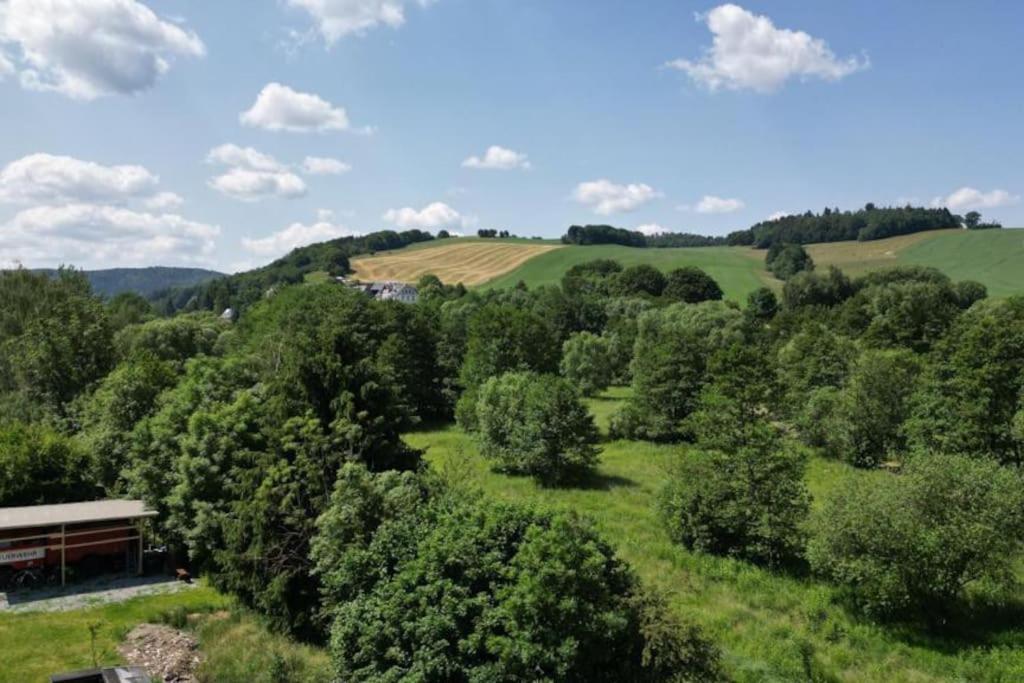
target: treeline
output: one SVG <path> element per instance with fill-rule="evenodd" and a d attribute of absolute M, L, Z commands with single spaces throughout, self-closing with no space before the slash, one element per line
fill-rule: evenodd
<path fill-rule="evenodd" d="M 363 236 L 345 237 L 297 248 L 284 257 L 260 268 L 212 280 L 190 287 L 174 288 L 157 293 L 150 298 L 156 310 L 165 316 L 181 311 L 222 311 L 229 307 L 239 310 L 249 307 L 267 294 L 272 288 L 302 282 L 308 273 L 324 271 L 335 277 L 350 273 L 349 259 L 354 256 L 402 248 L 411 244 L 433 240 L 434 236 L 427 232 L 415 229 L 401 232 L 382 231 Z"/>
<path fill-rule="evenodd" d="M 104 304 L 74 272 L 53 280 L 21 271 L 0 275 L 0 358 L 0 507 L 108 495 L 141 496 L 159 512 L 156 530 L 161 540 L 184 553 L 194 570 L 260 613 L 278 629 L 329 647 L 338 679 L 640 681 L 721 680 L 724 666 L 717 648 L 700 629 L 667 610 L 664 598 L 646 588 L 589 521 L 569 512 L 494 503 L 467 489 L 457 474 L 434 471 L 400 434 L 423 422 L 457 421 L 495 469 L 537 478 L 544 486 L 592 486 L 603 443 L 581 398 L 615 383 L 631 385 L 630 398 L 612 420 L 612 437 L 680 444 L 657 500 L 663 533 L 692 552 L 723 555 L 836 587 L 829 599 L 870 616 L 940 630 L 965 622 L 981 624 L 1018 598 L 1013 573 L 1024 537 L 1024 298 L 987 301 L 985 287 L 921 267 L 897 267 L 850 279 L 838 270 L 795 272 L 778 298 L 769 288 L 754 291 L 744 307 L 723 300 L 715 280 L 694 267 L 669 273 L 602 260 L 576 266 L 557 286 L 470 292 L 424 277 L 419 303 L 378 302 L 333 283 L 282 286 L 250 307 L 234 325 L 205 312 L 154 320 L 135 300 Z M 874 472 L 842 481 L 815 506 L 806 480 L 809 452 Z"/>
<path fill-rule="evenodd" d="M 856 240 L 866 241 L 931 230 L 959 227 L 965 220 L 944 208 L 938 209 L 915 207 L 878 207 L 869 203 L 861 210 L 844 212 L 826 207 L 819 215 L 809 211 L 803 214 L 790 215 L 760 222 L 746 230 L 735 231 L 723 237 L 678 233 L 666 233 L 648 236 L 638 232 L 605 225 L 571 226 L 562 239 L 563 243 L 580 245 L 613 244 L 636 247 L 655 247 L 753 246 L 759 248 L 768 248 L 775 244 L 802 244 Z M 979 228 L 1001 227 L 996 223 L 979 224 L 976 219 L 971 227 Z"/>

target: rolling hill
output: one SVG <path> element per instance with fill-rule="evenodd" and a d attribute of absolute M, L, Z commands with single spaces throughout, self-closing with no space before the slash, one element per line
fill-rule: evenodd
<path fill-rule="evenodd" d="M 781 284 L 763 269 L 764 251 L 744 247 L 640 248 L 611 245 L 580 246 L 533 240 L 503 241 L 459 239 L 420 244 L 401 250 L 353 259 L 356 276 L 363 279 L 390 279 L 413 282 L 426 273 L 434 273 L 446 282 L 491 288 L 514 286 L 520 280 L 531 286 L 557 283 L 572 265 L 599 258 L 613 258 L 627 266 L 646 262 L 664 271 L 683 266 L 696 266 L 705 270 L 720 283 L 728 299 L 743 300 L 750 291 L 766 284 L 778 288 Z M 914 264 L 938 268 L 955 280 L 974 279 L 986 285 L 992 297 L 1024 294 L 1024 229 L 1005 229 L 983 231 L 939 230 L 864 242 L 839 242 L 808 245 L 808 249 L 819 268 L 835 265 L 851 275 L 891 265 Z"/>
<path fill-rule="evenodd" d="M 141 268 L 119 268 L 83 271 L 95 292 L 103 297 L 112 297 L 123 292 L 132 292 L 147 297 L 165 289 L 195 285 L 216 278 L 223 277 L 223 273 L 204 269 L 156 266 Z M 53 276 L 57 270 L 49 269 L 37 269 Z"/>

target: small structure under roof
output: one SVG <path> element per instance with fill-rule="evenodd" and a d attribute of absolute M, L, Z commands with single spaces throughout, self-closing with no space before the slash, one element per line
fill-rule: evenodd
<path fill-rule="evenodd" d="M 0 531 L 45 526 L 107 521 L 122 519 L 137 519 L 157 516 L 155 511 L 147 510 L 144 502 L 140 500 L 111 500 L 45 505 L 0 508 Z"/>

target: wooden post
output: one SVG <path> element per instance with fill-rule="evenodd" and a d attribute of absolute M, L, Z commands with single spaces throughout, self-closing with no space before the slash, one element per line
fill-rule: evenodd
<path fill-rule="evenodd" d="M 137 569 L 137 575 L 141 576 L 143 573 L 143 520 L 136 520 L 136 524 L 138 531 L 138 546 Z"/>
<path fill-rule="evenodd" d="M 62 523 L 61 528 L 61 586 L 64 587 L 66 582 L 66 525 Z"/>

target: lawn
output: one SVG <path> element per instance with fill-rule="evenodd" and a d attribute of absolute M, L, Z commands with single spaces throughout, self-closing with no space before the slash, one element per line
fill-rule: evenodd
<path fill-rule="evenodd" d="M 783 573 L 775 573 L 738 561 L 690 553 L 672 543 L 662 530 L 653 504 L 669 464 L 686 453 L 676 446 L 624 441 L 606 442 L 599 472 L 583 487 L 560 489 L 542 488 L 529 479 L 493 473 L 478 455 L 472 440 L 454 426 L 406 435 L 408 443 L 427 450 L 427 459 L 451 480 L 469 483 L 492 499 L 527 502 L 573 509 L 590 516 L 645 582 L 669 592 L 674 610 L 702 625 L 723 647 L 728 670 L 738 681 L 1024 681 L 1024 624 L 1001 632 L 996 626 L 963 625 L 961 636 L 931 637 L 912 627 L 885 627 L 865 620 L 843 607 L 835 590 L 827 584 Z M 832 460 L 816 457 L 809 463 L 808 484 L 817 504 L 848 477 L 889 475 L 856 471 Z M 589 402 L 600 426 L 605 429 L 609 417 L 628 393 L 619 389 Z"/>
<path fill-rule="evenodd" d="M 296 644 L 281 636 L 270 633 L 256 618 L 234 604 L 231 599 L 206 586 L 200 586 L 194 589 L 175 593 L 139 597 L 119 603 L 63 612 L 0 613 L 0 683 L 21 683 L 46 680 L 54 673 L 123 663 L 115 648 L 135 625 L 147 622 L 169 622 L 178 627 L 188 624 L 199 636 L 200 648 L 207 658 L 199 672 L 201 681 L 232 683 L 329 680 L 329 662 L 325 651 Z"/>

